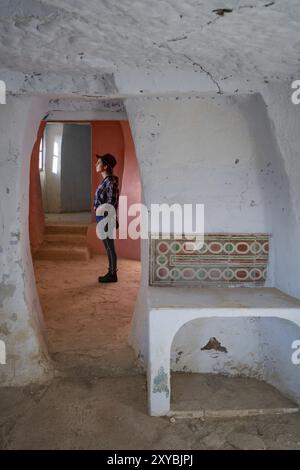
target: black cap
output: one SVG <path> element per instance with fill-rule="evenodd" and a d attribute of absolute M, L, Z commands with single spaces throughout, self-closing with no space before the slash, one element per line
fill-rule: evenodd
<path fill-rule="evenodd" d="M 96 154 L 96 158 L 99 159 L 99 158 L 102 160 L 103 164 L 107 165 L 112 169 L 113 169 L 117 162 L 114 156 L 108 153 L 101 155 Z"/>

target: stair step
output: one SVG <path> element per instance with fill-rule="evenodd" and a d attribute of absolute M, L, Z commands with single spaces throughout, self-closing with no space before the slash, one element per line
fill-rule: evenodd
<path fill-rule="evenodd" d="M 91 253 L 87 245 L 87 237 L 88 224 L 78 224 L 54 223 L 45 225 L 44 238 L 44 242 L 34 254 L 34 259 L 51 260 L 89 260 L 91 257 Z"/>
<path fill-rule="evenodd" d="M 45 227 L 45 234 L 53 234 L 58 233 L 62 234 L 63 233 L 74 234 L 78 235 L 79 234 L 86 235 L 88 229 L 88 225 L 86 224 L 47 224 Z"/>
<path fill-rule="evenodd" d="M 254 416 L 271 415 L 279 415 L 290 414 L 299 412 L 299 407 L 296 406 L 292 407 L 265 408 L 251 409 L 221 409 L 219 410 L 203 409 L 187 411 L 179 410 L 173 410 L 168 413 L 168 417 L 174 420 L 179 419 L 200 419 L 204 420 L 210 418 L 216 419 L 237 418 Z"/>
<path fill-rule="evenodd" d="M 39 249 L 35 252 L 34 257 L 35 259 L 46 260 L 89 260 L 91 257 L 91 252 L 87 246 L 83 246 L 66 243 L 59 243 L 44 242 Z"/>
<path fill-rule="evenodd" d="M 71 244 L 86 245 L 87 241 L 86 235 L 84 234 L 76 234 L 70 233 L 66 232 L 68 233 L 45 233 L 44 237 L 44 241 L 46 242 L 53 243 L 60 243 Z"/>

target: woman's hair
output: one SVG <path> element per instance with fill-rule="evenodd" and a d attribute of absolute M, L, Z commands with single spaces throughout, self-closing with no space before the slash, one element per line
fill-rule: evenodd
<path fill-rule="evenodd" d="M 113 168 L 108 165 L 107 163 L 102 160 L 103 165 L 107 166 L 106 167 L 106 170 L 110 176 L 111 175 L 113 174 Z"/>
<path fill-rule="evenodd" d="M 117 162 L 114 156 L 108 153 L 105 154 L 101 156 L 96 154 L 97 158 L 101 158 L 103 165 L 106 165 L 107 169 L 107 171 L 109 174 L 113 174 L 113 169 Z"/>

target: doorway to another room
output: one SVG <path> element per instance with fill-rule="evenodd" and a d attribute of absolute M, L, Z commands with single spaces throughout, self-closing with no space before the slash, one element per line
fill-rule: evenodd
<path fill-rule="evenodd" d="M 101 178 L 95 171 L 96 154 L 112 153 L 118 159 L 115 173 L 119 178 L 120 195 L 127 196 L 127 205 L 140 202 L 141 190 L 139 171 L 128 121 L 93 121 L 89 122 L 42 122 L 32 154 L 30 182 L 30 207 L 29 222 L 31 247 L 37 288 L 43 312 L 49 350 L 58 368 L 72 370 L 81 367 L 86 371 L 97 369 L 104 373 L 131 371 L 137 367 L 133 351 L 128 345 L 127 340 L 140 282 L 140 240 L 115 240 L 118 259 L 118 283 L 105 285 L 98 284 L 98 276 L 107 272 L 107 258 L 103 244 L 96 234 L 96 224 L 93 206 L 93 197 Z"/>
<path fill-rule="evenodd" d="M 47 123 L 43 137 L 40 142 L 39 155 L 39 165 L 42 193 L 43 205 L 46 222 L 70 222 L 87 223 L 91 222 L 91 125 L 88 123 Z"/>

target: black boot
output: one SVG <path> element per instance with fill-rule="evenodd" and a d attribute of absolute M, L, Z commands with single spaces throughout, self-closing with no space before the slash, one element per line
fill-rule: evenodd
<path fill-rule="evenodd" d="M 107 253 L 109 265 L 107 274 L 104 276 L 100 276 L 97 280 L 101 283 L 105 283 L 116 282 L 118 281 L 117 274 L 117 258 L 114 245 L 114 239 L 107 238 L 103 240 L 104 245 Z"/>
<path fill-rule="evenodd" d="M 98 281 L 100 283 L 106 283 L 117 282 L 118 280 L 117 276 L 117 272 L 111 272 L 109 270 L 107 274 L 103 276 L 99 276 Z"/>

